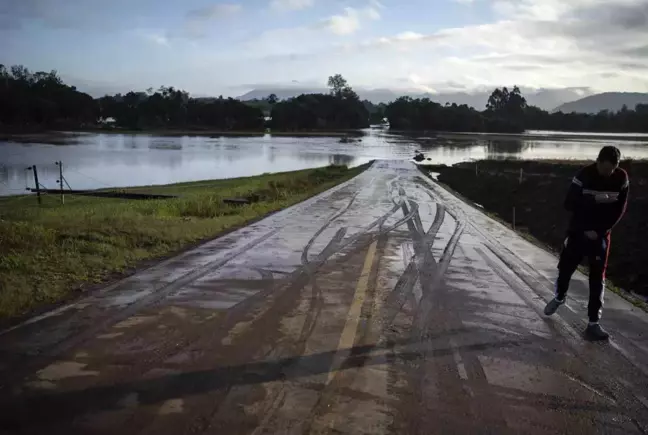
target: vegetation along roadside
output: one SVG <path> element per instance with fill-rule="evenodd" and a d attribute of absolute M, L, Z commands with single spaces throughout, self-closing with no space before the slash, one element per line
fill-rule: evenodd
<path fill-rule="evenodd" d="M 479 204 L 486 210 L 511 225 L 515 206 L 515 228 L 522 233 L 526 233 L 557 253 L 564 240 L 569 213 L 563 208 L 563 201 L 569 184 L 576 171 L 588 162 L 570 161 L 539 161 L 488 160 L 484 161 L 460 163 L 451 167 L 445 166 L 434 167 L 433 171 L 439 173 L 438 180 L 469 200 Z M 607 275 L 617 285 L 644 297 L 648 297 L 648 271 L 645 267 L 648 262 L 648 253 L 643 238 L 636 236 L 648 233 L 648 161 L 635 161 L 627 160 L 620 164 L 629 173 L 631 181 L 631 191 L 626 215 L 613 231 L 611 239 L 611 250 Z"/>
<path fill-rule="evenodd" d="M 355 168 L 338 166 L 236 179 L 205 181 L 139 188 L 130 188 L 125 191 L 174 195 L 179 197 L 172 199 L 138 201 L 89 197 L 67 196 L 62 206 L 57 195 L 45 196 L 40 208 L 33 196 L 0 197 L 0 280 L 0 324 L 6 324 L 55 303 L 75 297 L 98 284 L 132 272 L 146 260 L 158 259 L 247 224 L 327 190 L 359 174 L 370 165 Z M 224 203 L 223 198 L 255 198 L 250 205 L 234 205 Z"/>

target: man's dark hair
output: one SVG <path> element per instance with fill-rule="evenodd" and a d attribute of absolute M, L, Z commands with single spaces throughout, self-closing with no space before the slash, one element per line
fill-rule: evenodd
<path fill-rule="evenodd" d="M 600 151 L 597 160 L 601 162 L 608 162 L 617 165 L 619 164 L 621 157 L 620 151 L 617 147 L 613 146 L 604 146 Z"/>

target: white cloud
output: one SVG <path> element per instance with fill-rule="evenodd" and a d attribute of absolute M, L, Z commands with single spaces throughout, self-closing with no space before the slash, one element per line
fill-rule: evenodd
<path fill-rule="evenodd" d="M 444 29 L 427 34 L 405 31 L 364 41 L 349 37 L 344 44 L 322 40 L 317 32 L 301 34 L 299 50 L 286 50 L 271 60 L 285 69 L 287 60 L 295 71 L 337 68 L 352 82 L 361 85 L 391 86 L 398 77 L 408 77 L 408 83 L 420 89 L 435 88 L 434 83 L 461 83 L 471 88 L 519 84 L 537 88 L 575 87 L 590 86 L 599 90 L 625 90 L 648 91 L 648 2 L 644 0 L 574 0 L 567 3 L 560 0 L 489 0 L 498 19 L 492 23 Z M 326 20 L 326 28 L 336 34 L 353 35 L 372 14 L 368 10 L 347 8 L 344 13 Z M 309 37 L 319 42 L 310 44 L 304 39 Z M 384 67 L 386 58 L 390 59 L 388 68 Z"/>
<path fill-rule="evenodd" d="M 442 92 L 450 88 L 470 90 L 517 84 L 531 88 L 565 88 L 590 87 L 597 91 L 618 90 L 648 92 L 648 0 L 574 0 L 566 5 L 559 0 L 478 0 L 489 4 L 495 15 L 494 22 L 443 29 L 427 33 L 396 27 L 380 3 L 360 0 L 359 7 L 350 7 L 314 25 L 307 23 L 296 27 L 267 30 L 241 45 L 233 45 L 227 55 L 229 68 L 222 68 L 224 55 L 219 48 L 217 61 L 213 40 L 198 41 L 202 51 L 193 58 L 192 69 L 196 77 L 209 77 L 208 70 L 236 71 L 236 75 L 223 72 L 224 86 L 263 81 L 270 83 L 288 83 L 293 79 L 322 82 L 330 75 L 338 72 L 344 75 L 354 87 L 380 87 L 393 88 L 402 85 L 425 92 Z M 383 27 L 396 30 L 366 39 L 361 31 L 382 14 L 387 25 Z M 148 40 L 164 46 L 164 39 L 159 32 L 149 32 Z M 341 38 L 326 37 L 327 32 L 345 37 Z M 210 78 L 203 86 L 211 87 L 214 80 Z"/>
<path fill-rule="evenodd" d="M 146 39 L 156 44 L 164 46 L 168 46 L 169 42 L 168 38 L 164 35 L 159 33 L 146 33 L 144 36 Z"/>
<path fill-rule="evenodd" d="M 314 0 L 271 0 L 270 6 L 272 9 L 288 11 L 297 10 L 301 10 L 309 8 L 314 5 Z"/>
<path fill-rule="evenodd" d="M 187 18 L 193 20 L 205 20 L 226 18 L 238 13 L 242 10 L 242 5 L 231 3 L 224 3 L 191 10 L 187 14 Z"/>
<path fill-rule="evenodd" d="M 333 33 L 339 35 L 347 35 L 352 34 L 361 28 L 362 22 L 364 20 L 379 20 L 381 16 L 377 8 L 382 8 L 382 5 L 376 1 L 369 6 L 359 9 L 348 7 L 344 9 L 344 13 L 342 14 L 332 16 L 324 20 L 324 26 Z"/>

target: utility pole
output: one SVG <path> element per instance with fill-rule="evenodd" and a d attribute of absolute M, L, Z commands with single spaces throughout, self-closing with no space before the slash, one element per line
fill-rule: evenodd
<path fill-rule="evenodd" d="M 64 189 L 63 184 L 64 182 L 62 165 L 62 161 L 57 161 L 56 164 L 59 168 L 59 180 L 58 180 L 60 187 L 60 194 L 61 204 L 65 204 L 64 195 Z"/>
<path fill-rule="evenodd" d="M 40 190 L 40 183 L 39 185 L 37 170 L 36 165 L 34 165 L 26 169 L 28 170 L 32 169 L 36 188 L 36 192 L 38 201 L 38 204 L 41 205 L 42 203 L 41 195 Z"/>

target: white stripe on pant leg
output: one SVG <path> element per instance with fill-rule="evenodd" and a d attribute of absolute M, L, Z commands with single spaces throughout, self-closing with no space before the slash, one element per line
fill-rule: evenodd
<path fill-rule="evenodd" d="M 605 279 L 602 279 L 602 288 L 600 296 L 600 303 L 601 305 L 598 313 L 599 315 L 599 321 L 602 315 L 603 307 L 604 303 L 605 285 L 606 280 Z"/>

